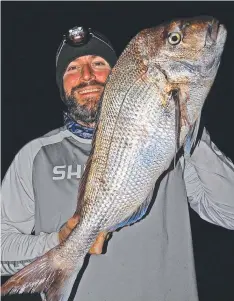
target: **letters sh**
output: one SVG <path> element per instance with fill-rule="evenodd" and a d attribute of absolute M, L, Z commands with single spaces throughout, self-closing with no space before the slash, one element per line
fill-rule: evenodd
<path fill-rule="evenodd" d="M 81 165 L 77 165 L 76 168 L 76 169 L 71 165 L 65 166 L 67 165 L 64 165 L 60 166 L 56 166 L 53 168 L 53 172 L 54 176 L 53 175 L 53 180 L 62 180 L 66 178 L 67 179 L 71 179 L 71 177 L 81 178 Z M 74 168 L 75 170 L 72 169 Z"/>

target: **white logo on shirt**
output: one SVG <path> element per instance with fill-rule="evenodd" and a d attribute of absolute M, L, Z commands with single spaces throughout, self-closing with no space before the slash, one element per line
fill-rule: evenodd
<path fill-rule="evenodd" d="M 81 165 L 77 165 L 75 170 L 72 169 L 72 165 L 67 165 L 69 166 L 64 165 L 60 166 L 55 166 L 53 169 L 53 174 L 57 176 L 53 176 L 53 180 L 61 180 L 66 178 L 67 179 L 71 179 L 71 177 L 81 178 Z"/>

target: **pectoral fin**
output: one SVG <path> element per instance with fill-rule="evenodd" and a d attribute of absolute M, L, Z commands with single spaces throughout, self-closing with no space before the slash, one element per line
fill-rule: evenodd
<path fill-rule="evenodd" d="M 186 138 L 185 144 L 184 147 L 184 152 L 186 156 L 189 156 L 191 153 L 192 148 L 194 147 L 196 142 L 199 129 L 201 116 L 200 115 L 192 127 Z"/>
<path fill-rule="evenodd" d="M 175 146 L 174 163 L 174 168 L 176 164 L 176 155 L 179 149 L 180 136 L 181 122 L 180 102 L 179 95 L 179 90 L 175 89 L 171 91 L 171 97 L 173 100 L 175 104 Z"/>

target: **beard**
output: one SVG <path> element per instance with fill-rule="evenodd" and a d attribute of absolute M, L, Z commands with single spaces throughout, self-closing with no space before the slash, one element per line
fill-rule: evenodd
<path fill-rule="evenodd" d="M 85 104 L 80 104 L 75 94 L 76 90 L 93 85 L 98 85 L 103 87 L 105 85 L 104 84 L 94 81 L 88 83 L 87 84 L 83 83 L 77 86 L 73 87 L 70 94 L 65 94 L 64 101 L 64 102 L 68 109 L 68 111 L 70 115 L 74 120 L 83 122 L 87 124 L 88 124 L 92 123 L 97 121 L 96 120 L 98 105 L 100 98 L 101 97 L 87 97 L 85 100 Z"/>
<path fill-rule="evenodd" d="M 96 116 L 98 104 L 96 97 L 90 97 L 86 99 L 86 104 L 82 105 L 79 104 L 74 96 L 70 95 L 71 96 L 66 96 L 64 101 L 68 109 L 68 111 L 70 115 L 74 120 L 78 121 L 78 120 L 88 124 L 88 123 L 92 123 L 96 121 Z"/>

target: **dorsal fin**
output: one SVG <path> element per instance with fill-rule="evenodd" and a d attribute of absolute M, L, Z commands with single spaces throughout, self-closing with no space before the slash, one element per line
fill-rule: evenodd
<path fill-rule="evenodd" d="M 77 205 L 76 211 L 75 214 L 80 214 L 81 208 L 83 207 L 83 203 L 85 191 L 85 189 L 88 177 L 92 162 L 94 151 L 96 143 L 97 132 L 98 130 L 98 124 L 95 129 L 93 138 L 92 142 L 92 146 L 89 157 L 88 158 L 84 172 L 80 180 L 78 192 Z"/>
<path fill-rule="evenodd" d="M 75 214 L 80 214 L 81 210 L 82 206 L 83 208 L 83 203 L 85 191 L 85 189 L 88 177 L 92 162 L 94 151 L 96 143 L 96 139 L 99 125 L 102 105 L 104 95 L 104 91 L 103 93 L 99 101 L 99 102 L 96 115 L 96 125 L 92 141 L 92 147 L 87 161 L 85 170 L 80 180 L 78 192 L 77 202 L 77 206 Z M 105 85 L 105 87 L 108 81 L 109 81 L 110 75 L 109 75 Z"/>

